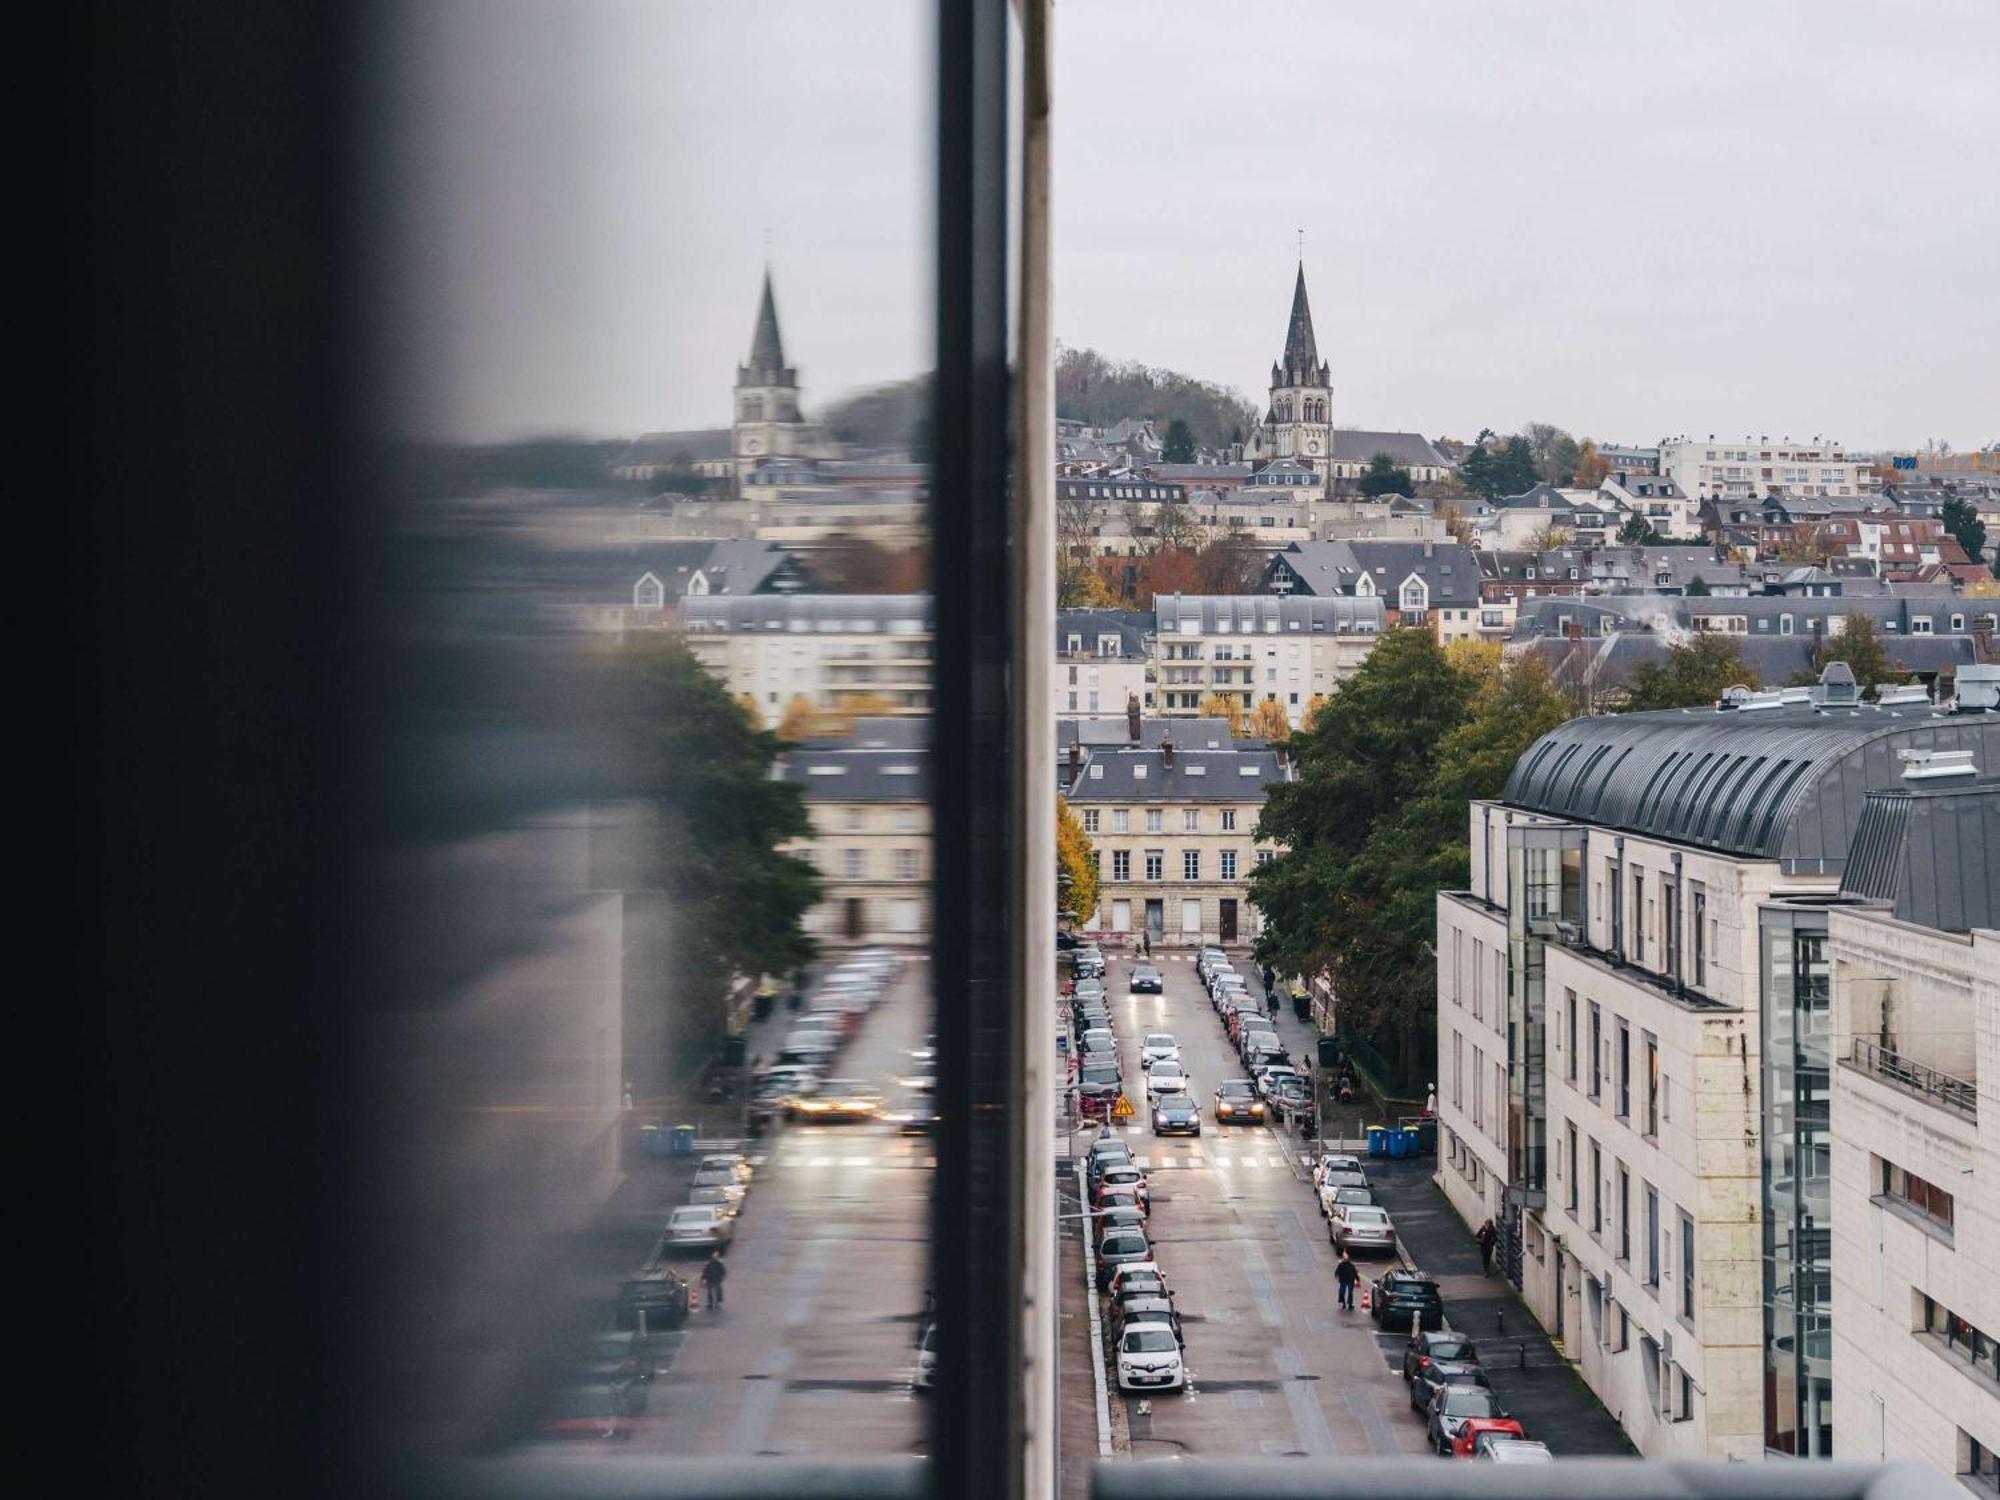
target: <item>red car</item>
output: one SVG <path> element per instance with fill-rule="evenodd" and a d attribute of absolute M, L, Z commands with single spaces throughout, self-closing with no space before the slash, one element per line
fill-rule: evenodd
<path fill-rule="evenodd" d="M 1458 1434 L 1451 1442 L 1451 1457 L 1458 1459 L 1470 1459 L 1480 1435 L 1489 1433 L 1501 1436 L 1525 1438 L 1525 1430 L 1518 1420 L 1511 1418 L 1468 1418 L 1461 1424 Z"/>

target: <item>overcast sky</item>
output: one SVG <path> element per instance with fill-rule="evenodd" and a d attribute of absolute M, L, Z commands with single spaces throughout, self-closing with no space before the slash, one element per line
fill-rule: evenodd
<path fill-rule="evenodd" d="M 1989 0 L 1631 5 L 1455 0 L 1374 4 L 1057 0 L 1056 327 L 1062 341 L 1219 380 L 1259 400 L 1282 341 L 1300 228 L 1320 348 L 1332 365 L 1336 422 L 1462 436 L 1544 419 L 1603 439 L 1646 442 L 1680 431 L 1834 436 L 1854 447 L 2000 439 L 2000 8 Z M 377 115 L 397 183 L 397 256 L 408 272 L 391 316 L 415 375 L 400 399 L 404 422 L 430 434 L 481 438 L 563 430 L 607 435 L 726 422 L 733 366 L 747 351 L 768 232 L 785 340 L 810 405 L 929 363 L 930 36 L 927 0 L 543 3 L 421 0 L 392 46 L 400 67 Z"/>

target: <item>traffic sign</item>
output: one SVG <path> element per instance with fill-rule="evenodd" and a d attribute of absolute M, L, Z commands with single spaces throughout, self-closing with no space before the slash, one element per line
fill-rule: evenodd
<path fill-rule="evenodd" d="M 1067 1054 L 1069 1046 L 1069 1039 L 1067 1035 L 1058 1033 L 1056 1039 L 1059 1054 Z"/>
<path fill-rule="evenodd" d="M 1129 1098 L 1121 1092 L 1112 1111 L 1114 1118 L 1123 1120 L 1132 1118 L 1136 1112 Z"/>

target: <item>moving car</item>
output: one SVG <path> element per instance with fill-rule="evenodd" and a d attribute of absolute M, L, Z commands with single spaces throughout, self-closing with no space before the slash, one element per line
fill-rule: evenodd
<path fill-rule="evenodd" d="M 1152 1114 L 1152 1130 L 1156 1137 L 1177 1134 L 1201 1136 L 1201 1114 L 1192 1096 L 1184 1092 L 1162 1095 L 1155 1101 Z"/>
<path fill-rule="evenodd" d="M 1473 1419 L 1503 1418 L 1507 1415 L 1494 1392 L 1487 1385 L 1454 1383 L 1441 1386 L 1431 1400 L 1427 1416 L 1427 1435 L 1430 1446 L 1441 1457 L 1451 1456 L 1452 1446 L 1466 1423 Z"/>
<path fill-rule="evenodd" d="M 728 1245 L 733 1237 L 733 1226 L 730 1218 L 718 1205 L 700 1204 L 675 1208 L 668 1221 L 661 1248 L 670 1251 L 704 1251 Z"/>
<path fill-rule="evenodd" d="M 1228 1080 L 1218 1085 L 1214 1094 L 1214 1110 L 1217 1123 L 1259 1123 L 1266 1118 L 1267 1105 L 1257 1095 L 1253 1084 L 1248 1080 Z"/>
<path fill-rule="evenodd" d="M 1162 1032 L 1145 1033 L 1141 1043 L 1141 1068 L 1150 1068 L 1153 1063 L 1160 1061 L 1180 1062 L 1182 1057 L 1181 1049 L 1173 1034 Z"/>
<path fill-rule="evenodd" d="M 1504 1463 L 1536 1464 L 1554 1462 L 1553 1455 L 1545 1443 L 1507 1435 L 1498 1431 L 1483 1431 L 1474 1439 L 1471 1457 L 1476 1460 Z"/>
<path fill-rule="evenodd" d="M 873 1085 L 857 1079 L 827 1079 L 815 1096 L 797 1101 L 791 1107 L 792 1118 L 814 1123 L 840 1123 L 870 1121 L 879 1118 L 883 1109 L 882 1095 Z"/>
<path fill-rule="evenodd" d="M 1121 1390 L 1181 1389 L 1185 1382 L 1185 1372 L 1180 1341 L 1173 1327 L 1166 1322 L 1128 1323 L 1119 1339 L 1117 1347 L 1117 1379 Z"/>
<path fill-rule="evenodd" d="M 1187 1075 L 1179 1062 L 1163 1061 L 1155 1064 L 1146 1071 L 1146 1091 L 1149 1101 L 1163 1094 L 1188 1092 L 1190 1085 Z"/>
<path fill-rule="evenodd" d="M 1518 1419 L 1502 1418 L 1471 1418 L 1463 1423 L 1451 1445 L 1450 1457 L 1462 1459 L 1472 1458 L 1478 1450 L 1478 1443 L 1496 1440 L 1525 1440 L 1525 1431 Z"/>
<path fill-rule="evenodd" d="M 1394 1254 L 1395 1249 L 1395 1231 L 1389 1215 L 1383 1208 L 1371 1205 L 1335 1203 L 1329 1217 L 1329 1240 L 1337 1248 L 1355 1257 L 1364 1253 Z"/>
<path fill-rule="evenodd" d="M 1442 1296 L 1436 1281 L 1425 1273 L 1392 1267 L 1373 1283 L 1370 1314 L 1376 1323 L 1392 1330 L 1410 1328 L 1413 1315 L 1417 1317 L 1419 1330 L 1443 1328 L 1444 1308 Z"/>
<path fill-rule="evenodd" d="M 937 1356 L 937 1327 L 934 1322 L 925 1325 L 919 1335 L 912 1381 L 913 1388 L 918 1391 L 928 1391 L 935 1387 Z"/>
<path fill-rule="evenodd" d="M 912 1089 L 898 1099 L 884 1117 L 896 1125 L 903 1135 L 923 1135 L 935 1131 L 939 1116 L 932 1091 Z"/>
<path fill-rule="evenodd" d="M 1138 964 L 1132 968 L 1129 987 L 1132 993 L 1163 993 L 1164 986 L 1161 971 L 1149 964 Z"/>

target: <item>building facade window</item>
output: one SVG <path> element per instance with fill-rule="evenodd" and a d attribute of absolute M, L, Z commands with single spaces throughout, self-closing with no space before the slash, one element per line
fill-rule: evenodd
<path fill-rule="evenodd" d="M 1099 809 L 1085 809 L 1082 814 L 1082 820 L 1084 831 L 1090 834 L 1099 833 L 1100 819 Z"/>
<path fill-rule="evenodd" d="M 1200 829 L 1200 814 L 1198 809 L 1184 809 L 1183 814 L 1183 832 L 1198 833 Z"/>
<path fill-rule="evenodd" d="M 1182 871 L 1182 879 L 1188 881 L 1198 881 L 1201 877 L 1201 855 L 1199 850 L 1183 850 Z"/>
<path fill-rule="evenodd" d="M 1151 833 L 1163 832 L 1163 810 L 1155 808 L 1146 810 L 1145 817 L 1145 831 Z"/>
<path fill-rule="evenodd" d="M 1130 852 L 1125 850 L 1113 851 L 1112 862 L 1112 879 L 1117 882 L 1130 881 Z"/>
<path fill-rule="evenodd" d="M 1629 1120 L 1631 1113 L 1631 1041 L 1629 1025 L 1620 1019 L 1617 1024 L 1617 1052 L 1616 1065 L 1617 1093 L 1615 1114 L 1620 1119 Z"/>
<path fill-rule="evenodd" d="M 1643 1052 L 1645 1103 L 1642 1133 L 1649 1137 L 1657 1136 L 1659 1130 L 1661 1085 L 1658 1041 L 1651 1033 L 1643 1033 Z"/>
<path fill-rule="evenodd" d="M 1955 1202 L 1952 1194 L 1888 1161 L 1877 1158 L 1879 1165 L 1880 1194 L 1890 1201 L 1910 1208 L 1947 1230 L 1953 1229 L 1955 1221 Z"/>
<path fill-rule="evenodd" d="M 1617 1255 L 1618 1260 L 1629 1262 L 1631 1258 L 1631 1199 L 1629 1170 L 1620 1161 L 1616 1166 Z"/>
<path fill-rule="evenodd" d="M 1695 1276 L 1696 1259 L 1695 1230 L 1692 1218 L 1682 1210 L 1678 1215 L 1678 1232 L 1680 1259 L 1679 1317 L 1692 1329 L 1695 1318 L 1696 1281 Z"/>
<path fill-rule="evenodd" d="M 1129 832 L 1129 809 L 1115 809 L 1113 813 L 1113 833 L 1122 834 Z"/>
<path fill-rule="evenodd" d="M 1567 1122 L 1565 1126 L 1568 1178 L 1566 1186 L 1566 1209 L 1572 1217 L 1577 1216 L 1579 1210 L 1581 1167 L 1579 1156 L 1579 1142 L 1577 1128 L 1573 1122 Z"/>
<path fill-rule="evenodd" d="M 1225 881 L 1232 881 L 1237 878 L 1238 868 L 1238 853 L 1233 850 L 1225 850 L 1220 852 L 1220 878 Z"/>
<path fill-rule="evenodd" d="M 1602 1084 L 1602 1020 L 1601 1009 L 1597 1003 L 1591 1002 L 1589 1006 L 1588 1038 L 1589 1046 L 1588 1097 L 1594 1100 L 1601 1098 Z"/>
<path fill-rule="evenodd" d="M 1145 865 L 1145 877 L 1147 881 L 1157 882 L 1163 879 L 1164 852 L 1160 850 L 1147 850 L 1144 855 Z"/>
<path fill-rule="evenodd" d="M 1590 1231 L 1593 1236 L 1601 1236 L 1603 1228 L 1603 1182 L 1601 1145 L 1593 1138 L 1590 1143 L 1590 1163 L 1591 1173 L 1590 1194 L 1591 1200 Z"/>
<path fill-rule="evenodd" d="M 1236 831 L 1237 825 L 1236 819 L 1237 815 L 1235 809 L 1221 809 L 1220 814 L 1220 827 L 1222 831 L 1229 832 Z"/>
<path fill-rule="evenodd" d="M 1657 1288 L 1661 1280 L 1660 1209 L 1657 1191 L 1649 1183 L 1644 1189 L 1645 1217 L 1643 1228 L 1646 1242 L 1645 1281 L 1648 1286 Z"/>
<path fill-rule="evenodd" d="M 1573 1086 L 1578 1080 L 1578 1001 L 1575 989 L 1565 988 L 1565 1011 L 1564 1015 L 1566 1044 L 1565 1065 L 1566 1078 Z"/>

